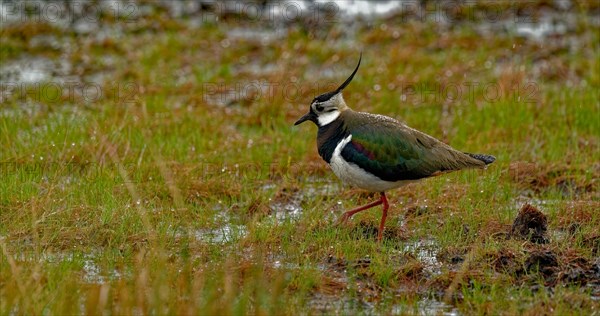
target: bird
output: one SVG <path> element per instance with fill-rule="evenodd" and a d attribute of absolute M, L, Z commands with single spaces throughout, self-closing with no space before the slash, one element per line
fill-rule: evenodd
<path fill-rule="evenodd" d="M 312 100 L 308 112 L 297 120 L 294 126 L 310 120 L 318 127 L 317 136 L 318 153 L 329 166 L 342 183 L 371 192 L 379 193 L 380 198 L 372 203 L 344 212 L 337 223 L 344 223 L 355 214 L 383 204 L 383 210 L 376 241 L 381 241 L 389 207 L 385 192 L 420 180 L 463 169 L 474 168 L 484 169 L 497 159 L 492 155 L 467 153 L 455 149 L 434 137 L 410 127 L 394 118 L 382 115 L 355 111 L 348 107 L 341 93 L 350 83 L 359 69 L 362 58 L 362 52 L 356 67 L 349 77 L 335 90 L 319 95 Z"/>

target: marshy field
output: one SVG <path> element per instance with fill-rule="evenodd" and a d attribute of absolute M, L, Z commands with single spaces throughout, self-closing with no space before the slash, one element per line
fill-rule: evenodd
<path fill-rule="evenodd" d="M 379 2 L 353 1 L 232 2 L 142 1 L 3 1 L 0 5 L 0 315 L 146 314 L 231 315 L 319 315 L 386 314 L 409 315 L 600 315 L 600 6 L 597 1 L 452 2 L 424 1 Z M 354 68 L 362 51 L 362 67 L 343 95 L 353 110 L 389 115 L 464 151 L 494 155 L 498 159 L 485 170 L 468 170 L 435 177 L 386 192 L 391 206 L 382 242 L 376 243 L 381 207 L 357 214 L 345 225 L 334 225 L 342 212 L 373 201 L 378 195 L 343 186 L 316 152 L 316 126 L 292 124 L 309 109 L 311 99 L 340 85 Z"/>

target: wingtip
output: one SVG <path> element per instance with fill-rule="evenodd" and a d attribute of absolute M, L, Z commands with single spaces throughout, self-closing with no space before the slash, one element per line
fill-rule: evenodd
<path fill-rule="evenodd" d="M 488 165 L 492 163 L 496 160 L 496 157 L 491 155 L 479 154 L 467 154 L 470 156 L 475 159 L 479 160 L 485 163 L 485 165 Z"/>
<path fill-rule="evenodd" d="M 496 158 L 495 156 L 491 155 L 483 155 L 485 158 L 485 160 L 482 160 L 487 164 L 485 165 L 495 162 Z"/>

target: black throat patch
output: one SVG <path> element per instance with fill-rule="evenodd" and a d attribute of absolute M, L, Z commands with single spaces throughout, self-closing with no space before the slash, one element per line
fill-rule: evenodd
<path fill-rule="evenodd" d="M 318 151 L 320 156 L 328 163 L 330 163 L 333 153 L 338 143 L 349 135 L 344 124 L 341 116 L 334 121 L 324 126 L 320 126 L 318 130 L 317 139 Z"/>

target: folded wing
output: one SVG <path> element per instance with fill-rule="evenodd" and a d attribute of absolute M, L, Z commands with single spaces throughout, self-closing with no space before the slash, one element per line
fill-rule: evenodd
<path fill-rule="evenodd" d="M 470 168 L 484 168 L 485 163 L 466 154 L 458 151 L 430 136 L 409 127 L 391 118 L 363 113 L 355 113 L 359 115 L 367 115 L 367 119 L 360 119 L 365 123 L 354 127 L 348 131 L 352 136 L 352 140 L 343 148 L 341 154 L 344 159 L 357 165 L 363 169 L 386 181 L 414 180 L 437 175 L 444 172 Z"/>

